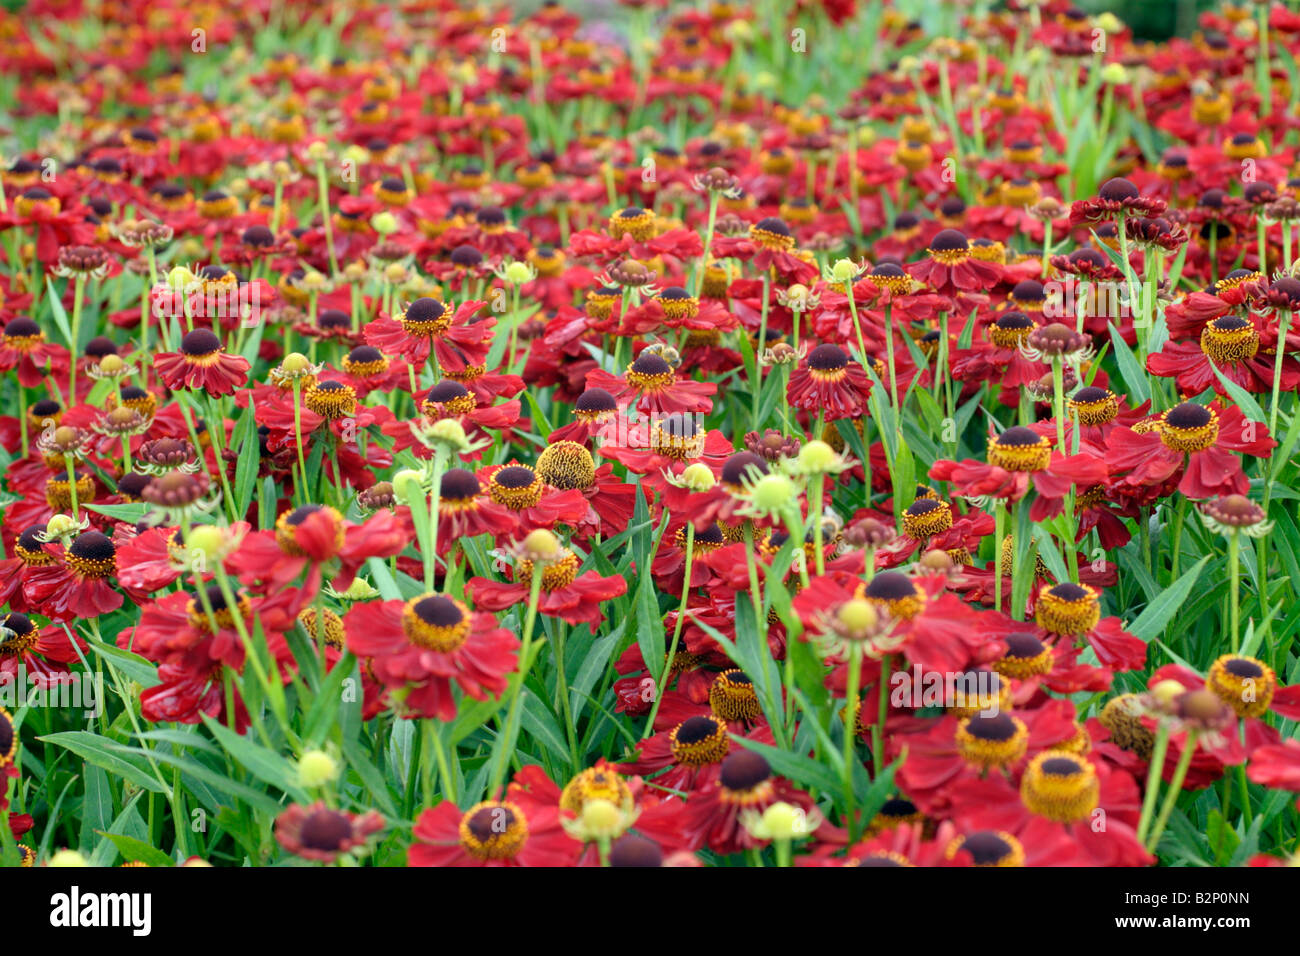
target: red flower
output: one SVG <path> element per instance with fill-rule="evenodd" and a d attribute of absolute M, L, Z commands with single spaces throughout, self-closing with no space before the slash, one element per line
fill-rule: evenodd
<path fill-rule="evenodd" d="M 242 357 L 226 354 L 217 335 L 210 330 L 199 328 L 185 334 L 178 353 L 161 353 L 155 356 L 154 367 L 168 389 L 198 388 L 213 396 L 229 395 L 246 382 L 250 363 Z"/>
<path fill-rule="evenodd" d="M 78 536 L 66 550 L 54 545 L 57 561 L 49 565 L 28 567 L 23 573 L 26 596 L 32 608 L 54 622 L 94 618 L 118 609 L 123 603 L 123 596 L 114 590 L 110 580 L 117 572 L 116 548 L 107 536 L 97 531 L 86 531 Z"/>
<path fill-rule="evenodd" d="M 455 719 L 457 706 L 452 686 L 478 701 L 506 690 L 508 674 L 516 669 L 519 641 L 510 631 L 499 627 L 493 615 L 470 611 L 460 602 L 442 595 L 430 594 L 407 601 L 382 601 L 355 605 L 344 618 L 348 649 L 361 658 L 368 658 L 375 678 L 392 691 L 406 691 L 400 707 L 404 716 L 432 718 L 447 721 Z"/>
<path fill-rule="evenodd" d="M 69 371 L 69 351 L 62 346 L 47 342 L 41 328 L 32 319 L 19 317 L 7 323 L 0 338 L 0 371 L 9 372 L 16 368 L 19 384 L 27 388 L 35 388 L 42 384 L 47 374 L 61 378 Z"/>
<path fill-rule="evenodd" d="M 1208 322 L 1201 333 L 1199 346 L 1191 343 L 1168 342 L 1161 351 L 1147 356 L 1147 370 L 1162 377 L 1175 377 L 1180 391 L 1186 395 L 1197 395 L 1210 388 L 1225 397 L 1227 390 L 1215 374 L 1215 367 L 1229 380 L 1251 392 L 1264 392 L 1271 389 L 1274 375 L 1274 361 L 1255 358 L 1260 342 L 1260 332 L 1250 320 L 1234 315 L 1225 315 Z M 1300 364 L 1292 357 L 1286 355 L 1283 359 L 1280 386 L 1284 392 L 1293 392 L 1300 384 Z"/>
<path fill-rule="evenodd" d="M 294 804 L 277 817 L 275 823 L 275 837 L 282 847 L 296 856 L 327 863 L 336 861 L 338 857 L 364 846 L 371 835 L 382 829 L 384 825 L 383 817 L 374 809 L 358 815 L 331 809 L 319 801 L 309 806 Z"/>
<path fill-rule="evenodd" d="M 965 234 L 955 229 L 944 229 L 935 235 L 927 249 L 928 258 L 907 267 L 911 274 L 941 295 L 951 296 L 961 292 L 984 292 L 992 288 L 1002 277 L 1001 267 L 970 255 L 970 243 Z"/>
<path fill-rule="evenodd" d="M 485 800 L 463 812 L 448 800 L 422 812 L 413 829 L 415 840 L 408 853 L 408 865 L 420 867 L 449 866 L 503 866 L 558 867 L 575 865 L 584 847 L 568 835 L 561 823 L 558 793 L 551 799 L 540 798 L 528 784 L 545 775 L 538 766 L 529 766 L 521 770 L 507 790 L 504 800 Z M 556 787 L 548 780 L 547 794 Z"/>
<path fill-rule="evenodd" d="M 1108 476 L 1107 463 L 1095 450 L 1086 447 L 1076 455 L 1065 455 L 1053 450 L 1051 440 L 1026 427 L 1013 425 L 989 441 L 987 464 L 970 458 L 959 463 L 941 458 L 930 468 L 929 476 L 939 481 L 953 482 L 955 494 L 969 498 L 991 497 L 1013 502 L 1021 500 L 1032 485 L 1037 494 L 1029 512 L 1033 521 L 1041 521 L 1060 513 L 1063 501 L 1074 485 L 1084 490 L 1104 482 Z"/>
<path fill-rule="evenodd" d="M 388 355 L 405 357 L 413 366 L 420 367 L 432 355 L 439 368 L 446 372 L 464 372 L 468 367 L 485 365 L 496 320 L 494 316 L 476 320 L 476 316 L 486 303 L 478 300 L 465 301 L 451 315 L 448 306 L 436 299 L 426 297 L 415 300 L 396 318 L 382 317 L 369 322 L 364 328 L 365 342 Z"/>
<path fill-rule="evenodd" d="M 259 581 L 269 589 L 279 589 L 295 581 L 305 569 L 309 573 L 302 587 L 307 595 L 316 594 L 324 567 L 337 560 L 338 569 L 332 580 L 337 588 L 347 589 L 362 563 L 370 557 L 391 557 L 403 551 L 412 537 L 409 527 L 390 511 L 380 511 L 361 524 L 347 523 L 335 509 L 327 506 L 309 504 L 280 514 L 274 531 L 260 531 L 246 536 L 235 553 L 225 563 L 246 582 Z"/>
<path fill-rule="evenodd" d="M 604 620 L 599 604 L 626 593 L 628 583 L 621 575 L 601 576 L 595 569 L 579 575 L 580 560 L 571 550 L 562 549 L 560 556 L 546 565 L 542 573 L 538 610 L 544 615 L 561 618 L 571 624 L 588 623 L 594 628 Z M 514 567 L 514 582 L 499 582 L 477 576 L 468 582 L 469 591 L 477 605 L 492 611 L 500 611 L 516 605 L 526 605 L 529 599 L 533 571 L 531 561 L 522 558 Z"/>
<path fill-rule="evenodd" d="M 587 389 L 603 389 L 612 395 L 617 405 L 624 406 L 635 402 L 637 410 L 649 415 L 711 412 L 713 404 L 709 396 L 716 392 L 717 385 L 680 378 L 672 366 L 658 353 L 647 349 L 642 351 L 628 367 L 624 376 L 620 378 L 598 368 L 587 373 L 586 380 Z"/>
<path fill-rule="evenodd" d="M 9 612 L 0 618 L 0 674 L 7 680 L 13 680 L 21 667 L 38 686 L 75 681 L 79 678 L 71 673 L 66 665 L 79 660 L 78 643 L 61 627 L 50 625 L 42 628 L 23 613 Z"/>
<path fill-rule="evenodd" d="M 787 388 L 787 397 L 792 407 L 804 410 L 816 415 L 824 415 L 827 421 L 860 417 L 865 414 L 872 385 L 862 366 L 851 359 L 845 350 L 836 345 L 827 343 L 814 348 L 803 363 L 791 374 Z"/>
<path fill-rule="evenodd" d="M 1265 425 L 1247 420 L 1238 406 L 1221 407 L 1217 402 L 1207 406 L 1185 402 L 1161 414 L 1143 431 L 1118 426 L 1109 437 L 1105 460 L 1114 472 L 1124 474 L 1117 484 L 1120 489 L 1162 485 L 1182 472 L 1177 488 L 1189 498 L 1201 499 L 1249 492 L 1249 483 L 1236 452 L 1262 458 L 1269 457 L 1276 444 Z"/>

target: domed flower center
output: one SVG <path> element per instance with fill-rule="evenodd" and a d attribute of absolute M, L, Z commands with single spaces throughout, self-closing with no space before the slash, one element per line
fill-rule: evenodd
<path fill-rule="evenodd" d="M 0 658 L 8 657 L 15 658 L 21 657 L 35 647 L 41 636 L 40 629 L 26 615 L 15 612 L 11 612 L 0 619 Z"/>
<path fill-rule="evenodd" d="M 539 455 L 536 465 L 536 472 L 546 483 L 559 490 L 589 489 L 595 482 L 595 463 L 590 451 L 582 445 L 573 441 L 559 441 L 551 444 Z"/>
<path fill-rule="evenodd" d="M 672 752 L 678 763 L 694 767 L 700 767 L 721 761 L 727 756 L 730 746 L 725 723 L 715 718 L 698 716 L 689 718 L 676 726 L 670 733 L 670 741 Z"/>
<path fill-rule="evenodd" d="M 79 576 L 89 579 L 107 579 L 116 573 L 116 548 L 108 537 L 98 531 L 88 531 L 79 535 L 72 543 L 67 552 L 65 559 L 69 567 Z"/>
<path fill-rule="evenodd" d="M 954 839 L 946 849 L 945 855 L 950 859 L 955 858 L 960 851 L 965 850 L 970 853 L 975 866 L 986 867 L 1020 867 L 1024 865 L 1025 854 L 1023 846 L 1017 838 L 1004 831 L 985 830 L 976 832 Z"/>
<path fill-rule="evenodd" d="M 475 398 L 464 385 L 450 379 L 445 379 L 430 390 L 422 407 L 426 416 L 436 419 L 445 415 L 463 415 L 474 411 L 477 406 Z"/>
<path fill-rule="evenodd" d="M 1051 460 L 1051 443 L 1049 439 L 1024 426 L 1012 426 L 1001 433 L 989 444 L 987 456 L 989 464 L 1013 472 L 1038 472 L 1047 468 Z"/>
<path fill-rule="evenodd" d="M 459 825 L 459 836 L 462 847 L 472 856 L 481 861 L 510 860 L 517 856 L 527 841 L 529 834 L 528 823 L 521 809 L 514 802 L 484 801 L 470 808 L 463 816 Z"/>
<path fill-rule="evenodd" d="M 544 591 L 550 592 L 567 588 L 576 578 L 580 563 L 576 555 L 568 549 L 561 549 L 560 555 L 543 566 L 541 586 Z M 517 561 L 515 580 L 529 584 L 532 579 L 534 565 L 530 559 L 522 558 Z"/>
<path fill-rule="evenodd" d="M 1242 717 L 1260 718 L 1268 711 L 1277 689 L 1277 676 L 1273 669 L 1260 660 L 1240 655 L 1223 655 L 1210 667 L 1205 687 Z"/>
<path fill-rule="evenodd" d="M 411 302 L 399 320 L 404 330 L 412 336 L 432 338 L 442 334 L 450 327 L 451 316 L 446 306 L 435 298 L 423 297 Z"/>
<path fill-rule="evenodd" d="M 1158 428 L 1161 439 L 1166 446 L 1180 452 L 1191 453 L 1207 449 L 1214 445 L 1219 435 L 1219 423 L 1217 414 L 1207 407 L 1189 402 L 1185 402 L 1163 413 L 1159 420 Z"/>
<path fill-rule="evenodd" d="M 1021 781 L 1021 797 L 1024 804 L 1031 812 L 1059 823 L 1074 823 L 1087 820 L 1099 804 L 1099 783 L 1094 766 L 1086 760 L 1060 751 L 1045 751 L 1034 758 L 1027 767 Z"/>
<path fill-rule="evenodd" d="M 875 575 L 863 591 L 863 596 L 874 604 L 885 609 L 893 618 L 907 620 L 916 617 L 924 609 L 925 603 L 924 595 L 906 575 L 895 571 L 883 571 Z"/>
<path fill-rule="evenodd" d="M 1050 587 L 1044 587 L 1040 593 L 1035 613 L 1036 623 L 1049 633 L 1071 636 L 1083 635 L 1096 627 L 1100 619 L 1100 602 L 1098 593 L 1093 587 L 1066 582 Z"/>
<path fill-rule="evenodd" d="M 356 391 L 350 386 L 338 381 L 321 381 L 310 385 L 304 397 L 304 404 L 313 412 L 330 422 L 349 417 L 355 412 L 357 403 Z"/>
<path fill-rule="evenodd" d="M 711 708 L 715 716 L 726 721 L 754 721 L 763 715 L 755 690 L 749 677 L 738 669 L 729 669 L 719 674 L 710 687 L 709 698 Z"/>
<path fill-rule="evenodd" d="M 1071 413 L 1076 416 L 1082 425 L 1095 427 L 1108 424 L 1116 419 L 1119 410 L 1118 397 L 1107 389 L 1092 386 L 1088 386 L 1078 390 L 1069 401 L 1068 406 Z"/>
<path fill-rule="evenodd" d="M 1201 349 L 1206 356 L 1216 363 L 1233 363 L 1254 357 L 1258 350 L 1260 342 L 1259 332 L 1252 323 L 1240 317 L 1228 315 L 1217 318 L 1206 324 L 1201 335 Z"/>
<path fill-rule="evenodd" d="M 456 509 L 472 508 L 476 504 L 474 499 L 481 493 L 481 485 L 476 475 L 467 469 L 455 468 L 447 471 L 442 477 L 440 486 L 442 507 Z"/>
<path fill-rule="evenodd" d="M 1050 672 L 1054 662 L 1052 651 L 1036 635 L 1026 632 L 1008 634 L 1004 639 L 1007 646 L 1007 651 L 1003 658 L 992 665 L 996 671 L 1010 677 L 1021 679 Z"/>
<path fill-rule="evenodd" d="M 1025 724 L 1018 718 L 1003 712 L 999 712 L 990 716 L 975 714 L 962 721 L 956 730 L 956 741 L 960 754 L 967 762 L 985 769 L 1009 766 L 1021 758 L 1027 749 L 1028 732 Z"/>
<path fill-rule="evenodd" d="M 903 513 L 904 532 L 913 539 L 922 540 L 951 529 L 953 522 L 952 508 L 945 502 L 928 498 L 918 498 Z"/>
<path fill-rule="evenodd" d="M 488 482 L 488 492 L 493 501 L 515 511 L 520 511 L 538 505 L 544 493 L 544 482 L 531 467 L 515 464 L 505 466 L 493 472 Z"/>
<path fill-rule="evenodd" d="M 403 629 L 411 644 L 442 653 L 452 653 L 463 645 L 469 636 L 471 625 L 471 616 L 466 606 L 457 600 L 442 595 L 429 595 L 407 601 L 402 614 Z"/>
<path fill-rule="evenodd" d="M 787 251 L 794 246 L 795 240 L 787 224 L 781 219 L 774 217 L 767 217 L 750 227 L 750 238 L 762 248 L 775 251 Z"/>
<path fill-rule="evenodd" d="M 1035 321 L 1023 312 L 1018 310 L 1004 313 L 989 327 L 988 333 L 990 341 L 1000 349 L 1017 349 L 1025 342 L 1036 327 Z"/>
<path fill-rule="evenodd" d="M 642 392 L 661 392 L 674 384 L 676 377 L 674 370 L 664 358 L 655 352 L 643 351 L 637 357 L 627 368 L 626 377 L 627 381 Z"/>
<path fill-rule="evenodd" d="M 613 395 L 604 389 L 594 388 L 589 388 L 580 395 L 575 404 L 575 416 L 580 420 L 589 422 L 601 420 L 613 416 L 617 411 L 617 403 Z"/>

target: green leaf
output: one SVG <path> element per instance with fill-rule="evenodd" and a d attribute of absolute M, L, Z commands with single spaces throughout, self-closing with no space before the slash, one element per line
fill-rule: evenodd
<path fill-rule="evenodd" d="M 795 782 L 822 790 L 828 793 L 839 793 L 843 788 L 840 780 L 826 765 L 806 756 L 794 753 L 757 741 L 733 734 L 731 739 L 746 749 L 756 752 L 765 757 L 775 772 Z"/>
<path fill-rule="evenodd" d="M 155 793 L 166 793 L 167 789 L 153 774 L 142 756 L 128 756 L 129 750 L 99 735 L 84 731 L 68 731 L 37 737 L 43 742 L 65 748 L 90 763 L 127 780 L 137 786 Z"/>
<path fill-rule="evenodd" d="M 1209 363 L 1211 368 L 1233 402 L 1250 418 L 1257 422 L 1264 423 L 1268 421 L 1267 416 L 1254 398 L 1241 386 L 1227 378 L 1211 360 Z"/>
<path fill-rule="evenodd" d="M 234 488 L 236 514 L 242 516 L 247 513 L 252 502 L 257 479 L 260 452 L 255 420 L 254 403 L 250 393 L 249 404 L 233 430 L 230 442 L 231 447 L 238 450 L 238 458 Z"/>
<path fill-rule="evenodd" d="M 174 865 L 174 861 L 164 853 L 147 843 L 127 835 L 103 831 L 97 831 L 113 844 L 126 862 L 143 862 L 152 867 L 170 867 Z"/>
<path fill-rule="evenodd" d="M 1152 398 L 1150 385 L 1147 375 L 1118 330 L 1113 323 L 1110 324 L 1111 342 L 1122 379 L 1134 404 L 1139 404 Z"/>
<path fill-rule="evenodd" d="M 1159 594 L 1127 628 L 1130 633 L 1142 640 L 1149 643 L 1162 635 L 1165 628 L 1183 605 L 1211 556 L 1207 554 L 1168 588 Z"/>
<path fill-rule="evenodd" d="M 282 755 L 260 746 L 247 737 L 236 734 L 227 727 L 205 715 L 201 715 L 205 725 L 225 750 L 252 775 L 282 791 L 298 802 L 308 802 L 308 794 L 297 784 L 297 771 L 291 762 Z"/>

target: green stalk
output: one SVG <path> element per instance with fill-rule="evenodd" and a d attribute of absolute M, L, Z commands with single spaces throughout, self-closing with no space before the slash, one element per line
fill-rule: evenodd
<path fill-rule="evenodd" d="M 519 657 L 519 679 L 510 691 L 510 699 L 506 721 L 502 731 L 504 735 L 499 757 L 493 770 L 488 795 L 491 800 L 500 791 L 517 736 L 521 710 L 523 685 L 527 675 L 527 667 L 532 646 L 532 637 L 536 620 L 544 566 L 541 561 L 534 561 L 533 565 L 529 599 L 525 620 L 522 642 Z"/>
<path fill-rule="evenodd" d="M 1166 757 L 1170 735 L 1168 725 L 1162 721 L 1158 727 L 1149 764 L 1142 808 L 1137 831 L 1137 839 L 1142 842 L 1151 824 L 1160 785 L 1161 776 Z"/>
<path fill-rule="evenodd" d="M 685 546 L 685 574 L 677 618 L 664 667 L 656 686 L 655 697 L 643 737 L 644 739 L 652 734 L 654 724 L 671 672 L 673 663 L 683 628 L 690 590 L 690 583 L 693 570 L 694 548 L 694 524 L 688 520 L 686 527 L 687 531 Z"/>
<path fill-rule="evenodd" d="M 845 813 L 846 827 L 850 832 L 850 840 L 856 835 L 855 817 L 855 797 L 852 772 L 853 762 L 856 758 L 855 745 L 858 712 L 860 708 L 859 693 L 861 675 L 862 643 L 854 640 L 850 644 L 849 667 L 847 678 L 846 707 L 844 722 L 843 753 L 843 766 L 841 774 L 841 781 L 846 808 Z"/>
<path fill-rule="evenodd" d="M 1230 588 L 1230 630 L 1233 653 L 1239 652 L 1240 646 L 1239 615 L 1240 611 L 1240 571 L 1239 567 L 1240 545 L 1240 532 L 1238 528 L 1232 527 L 1228 541 L 1228 572 Z"/>
<path fill-rule="evenodd" d="M 1187 737 L 1181 754 L 1159 815 L 1146 845 L 1149 852 L 1154 852 L 1175 806 L 1197 747 L 1198 730 L 1192 729 L 1187 732 Z"/>

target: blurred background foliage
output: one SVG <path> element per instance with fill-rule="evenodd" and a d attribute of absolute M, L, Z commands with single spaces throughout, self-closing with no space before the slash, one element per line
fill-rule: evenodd
<path fill-rule="evenodd" d="M 1175 35 L 1188 36 L 1195 30 L 1197 17 L 1202 12 L 1223 6 L 1222 0 L 1076 0 L 1079 6 L 1091 13 L 1112 12 L 1132 28 L 1136 36 L 1142 39 L 1163 40 Z"/>
<path fill-rule="evenodd" d="M 1075 0 L 1079 6 L 1091 13 L 1113 12 L 1134 29 L 1135 34 L 1141 39 L 1162 40 L 1174 35 L 1189 36 L 1195 29 L 1197 14 L 1223 5 L 1223 0 Z M 567 0 L 565 7 L 612 7 L 617 14 L 616 5 L 609 1 L 592 3 L 581 0 Z M 522 15 L 540 6 L 540 0 L 520 0 L 516 5 Z M 0 7 L 15 12 L 24 6 L 28 0 L 0 0 Z M 937 0 L 939 6 L 951 0 Z M 909 0 L 903 6 L 909 5 L 914 0 Z"/>

